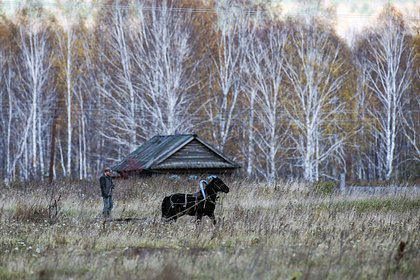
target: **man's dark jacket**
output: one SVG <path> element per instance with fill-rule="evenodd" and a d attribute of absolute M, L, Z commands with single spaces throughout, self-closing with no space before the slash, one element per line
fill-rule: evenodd
<path fill-rule="evenodd" d="M 102 197 L 107 198 L 111 196 L 112 194 L 112 190 L 114 187 L 114 185 L 111 177 L 109 176 L 105 176 L 105 175 L 100 177 L 100 183 L 101 193 Z"/>

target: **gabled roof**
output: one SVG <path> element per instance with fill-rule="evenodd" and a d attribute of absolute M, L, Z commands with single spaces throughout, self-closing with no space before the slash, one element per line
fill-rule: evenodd
<path fill-rule="evenodd" d="M 239 168 L 240 166 L 228 158 L 219 151 L 194 134 L 185 134 L 181 135 L 175 135 L 155 136 L 146 142 L 134 151 L 111 167 L 114 170 L 118 172 L 125 171 L 149 170 L 150 171 L 156 170 L 173 169 L 210 168 L 233 169 Z M 201 150 L 205 149 L 206 153 L 211 154 L 215 160 L 203 159 L 198 159 L 194 161 L 189 160 L 184 162 L 181 160 L 174 161 L 175 154 L 182 149 L 185 150 L 189 143 L 192 145 L 199 145 Z M 184 155 L 189 155 L 195 151 L 187 151 Z"/>

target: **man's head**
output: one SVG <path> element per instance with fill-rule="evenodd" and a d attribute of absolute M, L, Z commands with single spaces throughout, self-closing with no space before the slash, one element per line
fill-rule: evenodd
<path fill-rule="evenodd" d="M 112 174 L 112 170 L 111 169 L 107 167 L 107 168 L 104 169 L 104 173 L 106 176 L 110 176 Z"/>

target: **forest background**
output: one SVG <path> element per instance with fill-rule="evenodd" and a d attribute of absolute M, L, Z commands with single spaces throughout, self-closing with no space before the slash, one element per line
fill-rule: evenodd
<path fill-rule="evenodd" d="M 282 17 L 282 1 L 236 1 L 176 0 L 170 1 L 114 1 L 65 4 L 58 3 L 23 2 L 11 17 L 4 9 L 8 1 L 3 1 L 0 34 L 0 178 L 6 182 L 17 180 L 39 180 L 48 176 L 84 179 L 98 176 L 103 168 L 124 156 L 156 134 L 196 133 L 242 165 L 241 174 L 271 182 L 281 179 L 303 179 L 311 182 L 338 178 L 344 172 L 349 180 L 415 180 L 420 178 L 420 56 L 419 9 L 413 12 L 418 16 L 405 16 L 393 5 L 385 5 L 378 14 L 375 23 L 347 40 L 339 36 L 334 28 L 337 13 L 333 6 L 319 5 L 324 1 L 300 1 L 302 12 Z M 60 10 L 60 14 L 51 12 L 50 6 Z"/>

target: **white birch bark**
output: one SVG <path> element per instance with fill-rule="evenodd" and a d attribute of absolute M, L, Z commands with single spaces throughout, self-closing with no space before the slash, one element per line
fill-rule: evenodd
<path fill-rule="evenodd" d="M 13 180 L 12 159 L 13 154 L 11 149 L 15 150 L 12 139 L 13 139 L 17 136 L 13 134 L 17 132 L 12 129 L 12 126 L 15 126 L 14 120 L 16 119 L 15 104 L 16 103 L 15 96 L 12 89 L 12 81 L 14 73 L 13 72 L 11 56 L 7 54 L 7 50 L 0 49 L 0 79 L 1 83 L 0 94 L 0 132 L 3 136 L 2 138 L 3 146 L 0 145 L 0 150 L 1 148 L 5 159 L 5 165 L 4 167 L 5 171 L 4 182 L 8 183 Z"/>
<path fill-rule="evenodd" d="M 420 125 L 419 123 L 420 109 L 416 109 L 418 110 L 413 110 L 409 112 L 404 115 L 404 134 L 406 138 L 411 145 L 413 149 L 413 153 L 412 157 L 414 161 L 420 162 Z M 418 93 L 412 102 L 415 104 L 414 108 L 420 108 L 420 96 Z"/>
<path fill-rule="evenodd" d="M 70 177 L 72 176 L 72 152 L 73 142 L 72 138 L 73 134 L 73 93 L 74 89 L 73 80 L 73 70 L 74 66 L 73 62 L 74 58 L 73 51 L 73 45 L 75 41 L 75 34 L 72 26 L 65 26 L 63 37 L 59 35 L 58 38 L 59 45 L 62 58 L 65 64 L 65 69 L 64 67 L 65 74 L 66 92 L 65 90 L 66 113 L 66 120 L 67 140 L 66 167 L 63 171 L 63 175 Z"/>
<path fill-rule="evenodd" d="M 367 142 L 369 131 L 371 124 L 368 120 L 367 116 L 368 100 L 366 84 L 367 84 L 366 78 L 367 78 L 366 72 L 366 68 L 365 64 L 358 61 L 354 61 L 355 65 L 358 72 L 357 81 L 357 86 L 355 94 L 356 102 L 356 114 L 358 118 L 358 123 L 355 124 L 357 127 L 355 132 L 357 136 L 357 143 L 353 143 L 354 147 L 357 152 L 357 155 L 353 155 L 355 162 L 354 167 L 356 178 L 359 180 L 364 180 L 368 179 L 369 171 L 373 168 L 372 161 L 369 155 L 369 151 L 372 147 Z"/>
<path fill-rule="evenodd" d="M 96 164 L 97 160 L 103 157 L 102 152 L 104 148 L 104 144 L 103 137 L 99 131 L 103 131 L 107 124 L 104 122 L 103 115 L 105 108 L 104 99 L 100 89 L 108 89 L 108 79 L 102 58 L 99 54 L 103 53 L 104 44 L 96 40 L 92 32 L 85 32 L 80 36 L 81 47 L 83 51 L 83 61 L 79 66 L 84 74 L 78 77 L 75 94 L 79 115 L 79 119 L 81 119 L 81 127 L 78 128 L 82 136 L 83 156 L 83 167 L 77 168 L 83 172 L 78 175 L 85 179 L 91 174 L 100 174 L 104 166 Z M 97 61 L 94 60 L 98 57 Z M 93 127 L 96 129 L 91 129 Z"/>

